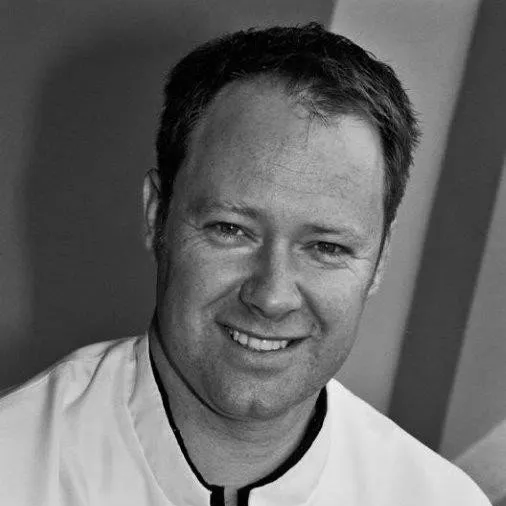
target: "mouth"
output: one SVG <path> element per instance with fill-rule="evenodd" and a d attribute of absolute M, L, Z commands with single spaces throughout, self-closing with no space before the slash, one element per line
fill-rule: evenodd
<path fill-rule="evenodd" d="M 233 341 L 246 349 L 251 351 L 267 353 L 268 352 L 280 351 L 295 344 L 297 342 L 303 339 L 286 339 L 274 337 L 262 338 L 238 330 L 225 325 L 224 326 L 225 330 Z"/>

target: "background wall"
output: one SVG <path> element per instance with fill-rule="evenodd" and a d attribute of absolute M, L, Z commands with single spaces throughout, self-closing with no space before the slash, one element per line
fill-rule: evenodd
<path fill-rule="evenodd" d="M 400 349 L 409 315 L 415 288 L 421 253 L 437 183 L 440 177 L 447 139 L 464 70 L 467 53 L 480 0 L 404 0 L 339 0 L 333 15 L 332 29 L 356 40 L 381 58 L 391 63 L 407 87 L 419 115 L 423 134 L 412 171 L 412 178 L 403 204 L 400 208 L 392 248 L 390 262 L 380 291 L 371 301 L 364 316 L 358 343 L 339 375 L 348 386 L 382 411 L 388 410 Z"/>
<path fill-rule="evenodd" d="M 467 69 L 467 77 L 461 100 L 470 124 L 469 135 L 463 141 L 464 146 L 459 146 L 459 152 L 465 154 L 466 145 L 470 145 L 473 152 L 458 169 L 476 175 L 490 186 L 488 197 L 479 193 L 479 185 L 472 185 L 466 208 L 460 211 L 462 215 L 472 214 L 476 216 L 484 205 L 479 201 L 488 200 L 490 207 L 486 225 L 474 233 L 471 228 L 472 219 L 466 219 L 469 234 L 466 238 L 470 250 L 477 241 L 473 236 L 480 235 L 483 246 L 480 252 L 479 265 L 469 311 L 463 330 L 463 341 L 454 383 L 449 399 L 448 410 L 441 445 L 442 453 L 453 459 L 506 418 L 506 134 L 506 38 L 504 30 L 506 22 L 506 2 L 485 2 L 482 6 L 475 33 L 473 46 Z M 505 483 L 506 487 L 506 441 L 503 450 Z M 462 113 L 458 123 L 465 123 L 466 119 Z"/>
<path fill-rule="evenodd" d="M 506 506 L 506 309 L 506 163 L 505 159 L 493 215 L 474 298 L 467 326 L 460 360 L 450 401 L 440 451 L 450 459 L 456 459 L 458 464 L 474 477 L 497 505 Z"/>
<path fill-rule="evenodd" d="M 502 170 L 505 149 L 506 67 L 502 62 L 506 61 L 504 29 L 506 18 L 506 3 L 492 0 L 483 0 L 480 7 L 468 52 L 466 65 L 452 119 L 424 245 L 398 365 L 389 414 L 405 428 L 434 449 L 440 448 L 448 408 L 452 401 L 452 391 L 459 388 L 456 379 L 462 347 L 466 345 L 466 329 L 476 292 L 476 288 Z M 482 340 L 492 340 L 495 329 L 492 319 L 483 331 Z M 506 402 L 506 394 L 492 400 L 498 406 Z M 468 408 L 478 401 L 468 397 L 467 404 Z M 497 377 L 502 377 L 504 386 L 506 377 L 502 368 Z M 486 361 L 486 367 L 494 366 Z"/>

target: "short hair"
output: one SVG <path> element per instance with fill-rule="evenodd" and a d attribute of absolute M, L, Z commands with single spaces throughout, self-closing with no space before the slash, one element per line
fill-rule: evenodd
<path fill-rule="evenodd" d="M 250 81 L 256 78 L 274 78 L 275 82 L 285 86 L 286 94 L 300 98 L 304 106 L 323 120 L 346 114 L 355 114 L 369 121 L 377 130 L 381 139 L 385 167 L 383 204 L 384 216 L 382 245 L 404 194 L 415 147 L 419 137 L 416 115 L 406 93 L 391 67 L 377 60 L 374 56 L 343 36 L 329 32 L 316 22 L 302 26 L 253 29 L 232 33 L 213 40 L 198 47 L 177 63 L 168 76 L 164 90 L 164 102 L 156 144 L 158 168 L 161 180 L 162 207 L 158 223 L 159 227 L 164 224 L 176 174 L 183 163 L 188 150 L 190 134 L 212 100 L 223 87 L 235 81 Z"/>

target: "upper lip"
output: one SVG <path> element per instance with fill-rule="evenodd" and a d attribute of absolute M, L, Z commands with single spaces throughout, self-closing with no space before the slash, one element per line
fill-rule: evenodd
<path fill-rule="evenodd" d="M 248 330 L 243 329 L 234 325 L 224 323 L 223 325 L 229 329 L 238 331 L 239 332 L 253 337 L 262 340 L 299 340 L 308 337 L 307 335 L 289 335 L 285 334 L 281 335 L 271 335 L 261 334 Z"/>

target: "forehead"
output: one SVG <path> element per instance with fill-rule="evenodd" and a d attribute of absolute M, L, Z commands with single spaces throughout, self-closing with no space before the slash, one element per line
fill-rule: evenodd
<path fill-rule="evenodd" d="M 194 129 L 190 138 L 187 157 L 182 170 L 185 174 L 185 196 L 202 198 L 202 193 L 213 193 L 213 198 L 221 195 L 229 199 L 251 200 L 253 204 L 264 202 L 266 197 L 275 198 L 286 208 L 292 207 L 305 212 L 316 205 L 329 213 L 345 210 L 352 211 L 366 203 L 368 212 L 380 205 L 383 186 L 383 159 L 379 137 L 369 124 L 357 117 L 348 115 L 332 119 L 323 124 L 320 119 L 312 117 L 297 100 L 286 95 L 282 88 L 266 82 L 248 82 L 229 85 L 218 94 Z"/>

